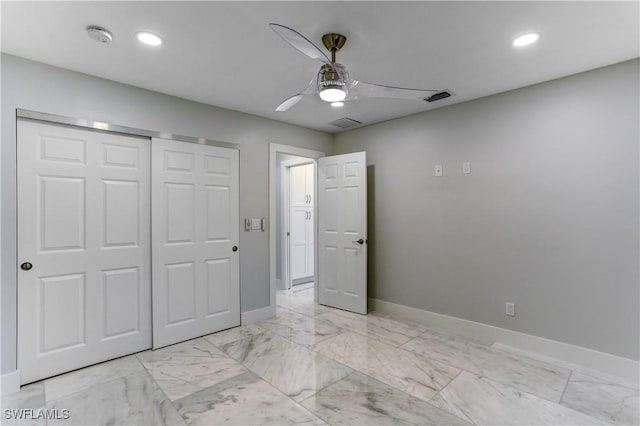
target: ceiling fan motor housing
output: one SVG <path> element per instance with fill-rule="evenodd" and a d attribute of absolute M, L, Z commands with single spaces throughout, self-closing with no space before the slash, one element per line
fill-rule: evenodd
<path fill-rule="evenodd" d="M 349 77 L 347 69 L 343 65 L 336 63 L 331 64 L 326 64 L 321 67 L 318 73 L 317 80 L 317 89 L 319 93 L 329 89 L 334 89 L 341 90 L 347 94 L 348 94 L 349 84 Z"/>

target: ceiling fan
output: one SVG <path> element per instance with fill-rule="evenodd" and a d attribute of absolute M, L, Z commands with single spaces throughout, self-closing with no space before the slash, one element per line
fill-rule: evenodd
<path fill-rule="evenodd" d="M 331 55 L 331 59 L 313 43 L 299 32 L 280 24 L 270 23 L 271 29 L 293 47 L 307 56 L 323 63 L 317 74 L 304 90 L 286 99 L 276 107 L 276 111 L 281 112 L 286 111 L 295 105 L 305 96 L 317 94 L 324 102 L 329 102 L 334 106 L 342 106 L 344 101 L 348 101 L 366 98 L 388 98 L 432 101 L 441 99 L 451 96 L 452 92 L 444 90 L 415 89 L 387 86 L 363 82 L 351 78 L 345 66 L 336 62 L 336 54 L 345 44 L 347 39 L 344 35 L 333 33 L 325 34 L 322 38 L 322 42 Z"/>

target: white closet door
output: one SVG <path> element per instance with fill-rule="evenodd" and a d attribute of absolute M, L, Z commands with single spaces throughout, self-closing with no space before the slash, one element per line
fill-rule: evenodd
<path fill-rule="evenodd" d="M 153 347 L 157 348 L 235 326 L 240 325 L 239 280 L 239 255 L 237 248 L 239 233 L 239 152 L 233 149 L 158 139 L 152 139 L 152 204 L 153 290 Z"/>
<path fill-rule="evenodd" d="M 307 276 L 314 276 L 315 242 L 315 218 L 314 203 L 315 193 L 314 189 L 315 185 L 315 165 L 312 163 L 305 166 L 306 188 L 308 195 L 309 205 L 308 209 L 309 213 L 307 223 L 307 241 L 308 253 L 306 269 L 307 269 Z"/>
<path fill-rule="evenodd" d="M 18 260 L 19 264 L 18 275 L 18 366 L 23 384 L 151 347 L 150 235 L 149 140 L 19 119 L 18 124 Z"/>
<path fill-rule="evenodd" d="M 319 303 L 362 314 L 367 314 L 367 200 L 366 177 L 366 152 L 353 153 L 322 158 L 318 160 L 318 284 Z"/>
<path fill-rule="evenodd" d="M 309 218 L 310 212 L 307 207 L 292 207 L 291 212 L 289 216 L 290 220 L 290 259 L 291 281 L 309 276 L 308 268 L 310 255 L 309 248 Z"/>
<path fill-rule="evenodd" d="M 290 199 L 289 226 L 290 264 L 290 273 L 291 281 L 308 277 L 313 275 L 313 231 L 313 208 L 314 164 L 294 166 L 289 167 Z"/>
<path fill-rule="evenodd" d="M 314 183 L 315 175 L 315 167 L 313 163 L 311 163 L 304 166 L 305 182 L 305 190 L 308 195 L 308 204 L 311 208 L 314 204 L 314 198 L 315 196 L 314 191 L 315 181 Z"/>

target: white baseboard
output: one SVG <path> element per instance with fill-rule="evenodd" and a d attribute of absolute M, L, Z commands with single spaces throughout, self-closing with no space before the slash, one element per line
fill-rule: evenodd
<path fill-rule="evenodd" d="M 438 328 L 460 335 L 472 337 L 476 340 L 499 347 L 501 346 L 510 347 L 566 362 L 623 379 L 624 381 L 637 384 L 639 381 L 640 363 L 634 360 L 570 344 L 463 319 L 375 299 L 369 299 L 369 309 L 394 316 L 399 319 L 411 321 L 431 327 Z"/>
<path fill-rule="evenodd" d="M 276 309 L 275 305 L 273 306 L 269 306 L 262 308 L 254 310 L 241 313 L 241 323 L 242 325 L 254 323 L 262 321 L 276 316 Z"/>
<path fill-rule="evenodd" d="M 17 392 L 20 390 L 20 370 L 15 370 L 15 371 L 8 373 L 0 375 L 0 395 L 5 395 Z"/>

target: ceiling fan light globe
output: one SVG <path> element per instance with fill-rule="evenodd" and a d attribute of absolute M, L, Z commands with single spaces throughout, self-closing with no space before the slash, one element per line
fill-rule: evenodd
<path fill-rule="evenodd" d="M 322 100 L 326 102 L 336 102 L 343 101 L 347 94 L 343 89 L 337 88 L 325 88 L 319 92 L 319 95 Z"/>

